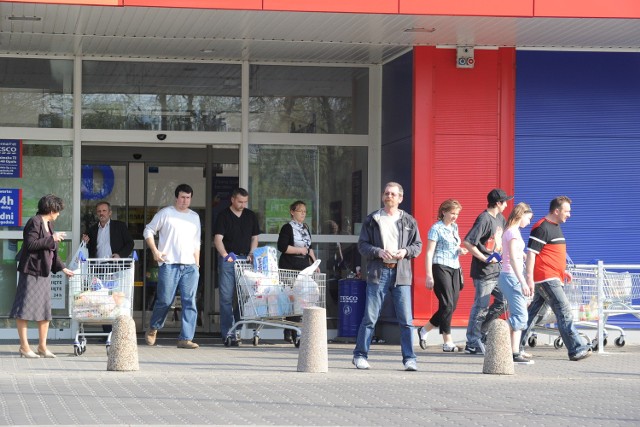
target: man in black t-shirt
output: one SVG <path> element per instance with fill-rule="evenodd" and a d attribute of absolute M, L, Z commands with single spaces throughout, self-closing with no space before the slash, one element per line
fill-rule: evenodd
<path fill-rule="evenodd" d="M 260 232 L 257 218 L 254 212 L 246 208 L 250 196 L 244 188 L 236 188 L 231 195 L 231 206 L 219 213 L 214 226 L 214 244 L 218 254 L 218 283 L 220 299 L 220 321 L 221 333 L 225 346 L 235 346 L 240 345 L 235 334 L 229 332 L 234 322 L 240 319 L 238 310 L 233 308 L 233 301 L 235 293 L 235 282 L 234 259 L 229 253 L 234 253 L 237 259 L 246 259 L 250 260 L 254 249 L 258 247 L 258 236 Z"/>
<path fill-rule="evenodd" d="M 481 340 L 484 326 L 504 313 L 506 309 L 504 298 L 497 285 L 500 268 L 498 262 L 495 258 L 488 260 L 492 254 L 501 252 L 502 242 L 502 235 L 506 222 L 502 213 L 507 206 L 507 201 L 513 199 L 513 196 L 508 196 L 502 189 L 494 189 L 487 194 L 488 208 L 479 215 L 471 229 L 464 239 L 463 244 L 473 256 L 470 274 L 473 280 L 475 291 L 474 303 L 471 310 L 467 328 L 465 352 L 469 354 L 484 354 L 484 346 Z M 493 294 L 494 301 L 489 307 L 489 301 Z"/>

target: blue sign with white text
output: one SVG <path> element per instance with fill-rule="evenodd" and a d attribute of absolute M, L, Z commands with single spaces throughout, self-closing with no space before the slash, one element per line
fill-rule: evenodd
<path fill-rule="evenodd" d="M 13 178 L 22 178 L 22 140 L 0 139 L 0 177 Z"/>
<path fill-rule="evenodd" d="M 0 226 L 11 227 L 17 227 L 21 226 L 22 210 L 22 204 L 21 189 L 0 189 Z"/>

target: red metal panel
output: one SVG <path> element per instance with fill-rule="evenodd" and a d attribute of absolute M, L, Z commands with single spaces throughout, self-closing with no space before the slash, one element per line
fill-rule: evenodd
<path fill-rule="evenodd" d="M 394 14 L 398 13 L 398 0 L 308 0 L 304 1 L 296 0 L 263 0 L 263 6 L 264 10 L 274 10 L 314 12 L 336 12 L 359 13 L 379 13 Z"/>
<path fill-rule="evenodd" d="M 413 199 L 413 211 L 419 227 L 423 244 L 426 244 L 427 234 L 433 218 L 433 196 L 430 185 L 433 181 L 432 167 L 433 149 L 435 134 L 433 116 L 433 74 L 435 63 L 435 47 L 420 47 L 414 49 L 413 80 L 414 91 L 413 98 L 413 186 L 414 190 Z M 425 287 L 426 275 L 424 248 L 422 255 L 413 262 L 413 306 L 414 318 L 428 319 L 433 312 L 434 301 L 437 308 L 437 301 L 431 291 L 427 291 Z"/>
<path fill-rule="evenodd" d="M 226 9 L 249 10 L 262 10 L 262 0 L 121 0 L 125 6 L 159 7 L 178 8 L 211 9 Z"/>
<path fill-rule="evenodd" d="M 404 14 L 468 16 L 512 16 L 529 17 L 533 16 L 534 4 L 534 0 L 485 0 L 481 1 L 475 0 L 399 0 L 399 13 Z"/>
<path fill-rule="evenodd" d="M 414 51 L 414 179 L 414 205 L 423 240 L 427 239 L 428 230 L 435 221 L 437 208 L 442 201 L 448 198 L 455 198 L 464 206 L 458 221 L 461 238 L 465 236 L 479 213 L 486 208 L 486 194 L 496 186 L 513 192 L 513 123 L 514 113 L 515 49 L 475 52 L 476 65 L 474 69 L 456 69 L 456 50 L 425 48 L 417 47 Z M 437 300 L 431 291 L 427 292 L 424 287 L 425 273 L 424 255 L 414 263 L 414 316 L 420 325 L 429 318 L 437 308 Z M 470 254 L 461 259 L 465 274 L 465 286 L 453 319 L 453 326 L 466 326 L 474 295 L 472 280 L 468 275 L 471 258 Z"/>
<path fill-rule="evenodd" d="M 28 3 L 51 4 L 84 5 L 91 6 L 122 6 L 124 0 L 48 0 L 44 1 L 40 0 L 12 0 L 9 2 L 16 3 Z M 0 1 L 1 2 L 5 2 L 4 0 Z"/>
<path fill-rule="evenodd" d="M 618 0 L 596 1 L 572 0 L 535 0 L 534 16 L 539 17 L 564 17 L 623 18 L 640 18 L 640 1 L 636 0 Z"/>

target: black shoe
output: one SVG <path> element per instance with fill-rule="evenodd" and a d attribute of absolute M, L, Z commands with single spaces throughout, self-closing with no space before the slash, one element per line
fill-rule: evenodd
<path fill-rule="evenodd" d="M 573 361 L 578 361 L 586 358 L 590 356 L 592 352 L 591 348 L 589 348 L 578 352 L 574 356 L 570 356 L 570 360 Z"/>

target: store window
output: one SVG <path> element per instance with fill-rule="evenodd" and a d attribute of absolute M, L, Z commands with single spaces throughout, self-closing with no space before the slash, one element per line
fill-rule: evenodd
<path fill-rule="evenodd" d="M 12 58 L 0 58 L 0 126 L 11 127 L 71 128 L 73 120 L 72 112 L 73 104 L 73 61 L 66 60 Z"/>
<path fill-rule="evenodd" d="M 202 64 L 190 63 L 83 61 L 82 127 L 86 129 L 163 130 L 238 132 L 241 127 L 241 66 L 236 64 Z"/>
<path fill-rule="evenodd" d="M 299 199 L 305 201 L 307 208 L 306 220 L 313 234 L 358 234 L 366 211 L 367 167 L 367 147 L 257 145 L 249 145 L 249 187 L 251 208 L 259 215 L 260 228 L 263 233 L 278 234 L 281 226 L 290 220 L 289 205 L 294 201 Z"/>
<path fill-rule="evenodd" d="M 369 88 L 369 73 L 367 68 L 288 66 L 252 65 L 250 69 L 250 103 L 249 130 L 257 132 L 338 134 L 368 134 Z"/>
<path fill-rule="evenodd" d="M 71 227 L 73 209 L 72 196 L 72 186 L 73 176 L 72 157 L 73 153 L 71 141 L 46 141 L 24 140 L 22 144 L 22 178 L 0 178 L 0 189 L 21 189 L 21 217 L 19 226 L 0 226 L 0 316 L 8 316 L 14 299 L 17 282 L 17 275 L 15 258 L 18 248 L 21 244 L 21 239 L 11 238 L 6 233 L 12 231 L 21 231 L 28 220 L 37 213 L 37 204 L 41 197 L 50 193 L 57 195 L 64 200 L 65 208 L 54 224 L 55 231 L 70 231 Z M 63 293 L 54 299 L 52 312 L 54 316 L 67 314 L 66 301 Z M 59 254 L 66 261 L 70 246 L 70 240 L 60 243 Z"/>

